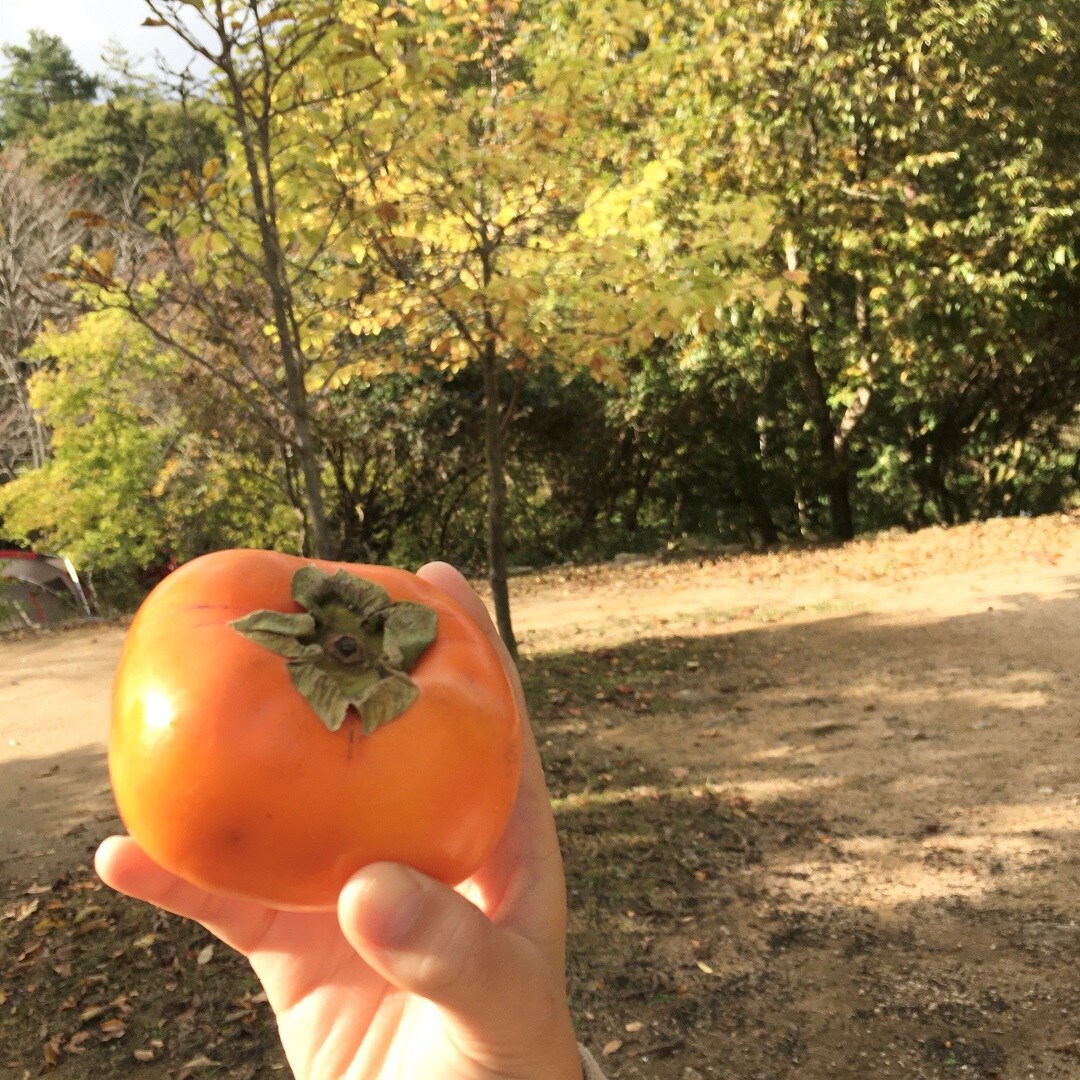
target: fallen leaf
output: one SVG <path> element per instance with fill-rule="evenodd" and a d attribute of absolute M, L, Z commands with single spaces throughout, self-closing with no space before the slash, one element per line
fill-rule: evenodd
<path fill-rule="evenodd" d="M 74 919 L 74 923 L 78 925 L 86 922 L 90 917 L 102 914 L 103 908 L 97 904 L 89 904 L 76 913 Z"/>
<path fill-rule="evenodd" d="M 21 963 L 26 960 L 37 952 L 42 948 L 42 942 L 38 941 L 26 948 L 22 953 L 17 956 L 17 962 Z"/>
<path fill-rule="evenodd" d="M 199 1055 L 184 1064 L 176 1074 L 176 1080 L 187 1080 L 194 1072 L 208 1068 L 216 1067 L 221 1064 L 204 1055 Z"/>
<path fill-rule="evenodd" d="M 214 945 L 211 943 L 200 950 L 197 956 L 196 962 L 198 966 L 204 966 L 212 960 L 214 953 Z"/>
<path fill-rule="evenodd" d="M 86 1049 L 82 1044 L 89 1038 L 91 1033 L 85 1030 L 76 1033 L 70 1038 L 64 1048 L 66 1053 L 84 1053 Z"/>
<path fill-rule="evenodd" d="M 38 910 L 41 900 L 35 899 L 25 903 L 20 907 L 15 915 L 15 921 L 20 922 L 24 921 Z"/>
<path fill-rule="evenodd" d="M 113 1041 L 123 1037 L 126 1033 L 126 1025 L 122 1020 L 113 1018 L 103 1021 L 100 1026 L 101 1038 L 103 1042 Z"/>
<path fill-rule="evenodd" d="M 715 974 L 714 970 L 709 965 L 702 961 L 696 961 L 696 965 L 700 970 L 706 974 L 711 975 Z"/>
<path fill-rule="evenodd" d="M 112 928 L 106 919 L 100 918 L 89 919 L 73 929 L 73 934 L 79 936 L 87 935 Z"/>
<path fill-rule="evenodd" d="M 54 1035 L 43 1045 L 43 1054 L 46 1065 L 52 1067 L 56 1065 L 59 1060 L 62 1036 L 58 1035 Z"/>
<path fill-rule="evenodd" d="M 619 1039 L 613 1039 L 606 1044 L 602 1049 L 602 1054 L 604 1057 L 608 1057 L 618 1052 L 624 1044 L 623 1040 Z"/>
<path fill-rule="evenodd" d="M 625 1025 L 625 1029 L 627 1033 L 634 1034 L 641 1031 L 645 1026 L 643 1022 L 639 1021 L 633 1021 Z"/>

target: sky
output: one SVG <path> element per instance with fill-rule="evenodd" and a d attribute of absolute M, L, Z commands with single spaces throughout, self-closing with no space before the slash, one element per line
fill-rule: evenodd
<path fill-rule="evenodd" d="M 11 44 L 24 45 L 31 29 L 40 29 L 59 37 L 67 44 L 79 66 L 92 74 L 103 74 L 102 52 L 109 39 L 115 39 L 133 55 L 144 60 L 138 67 L 146 71 L 153 71 L 155 51 L 164 53 L 168 66 L 177 70 L 183 68 L 191 57 L 190 50 L 165 28 L 147 28 L 140 25 L 149 14 L 143 0 L 0 0 L 0 45 Z M 7 71 L 7 62 L 0 56 L 0 71 Z"/>

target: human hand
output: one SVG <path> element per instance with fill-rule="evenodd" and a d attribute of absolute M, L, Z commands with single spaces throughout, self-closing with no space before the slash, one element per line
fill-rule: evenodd
<path fill-rule="evenodd" d="M 479 598 L 453 567 L 434 562 L 418 573 L 456 599 L 491 638 L 513 683 L 522 723 L 523 755 L 521 787 L 507 829 L 495 850 L 473 876 L 453 889 L 398 864 L 376 864 L 359 871 L 342 890 L 336 913 L 283 911 L 207 892 L 158 867 L 130 837 L 111 837 L 100 846 L 95 864 L 102 879 L 115 889 L 197 922 L 247 957 L 266 991 L 291 1068 L 298 1080 L 580 1080 L 582 1073 L 565 994 L 566 901 L 562 862 L 540 759 L 528 722 L 519 678 Z"/>

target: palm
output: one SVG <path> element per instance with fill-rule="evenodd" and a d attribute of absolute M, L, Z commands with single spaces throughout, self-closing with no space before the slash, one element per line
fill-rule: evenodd
<path fill-rule="evenodd" d="M 464 1055 L 460 1027 L 424 998 L 400 991 L 360 958 L 342 932 L 336 913 L 282 912 L 236 903 L 219 912 L 216 919 L 233 923 L 235 935 L 229 943 L 247 955 L 264 988 L 278 1020 L 280 1034 L 296 1076 L 374 1080 L 422 1076 L 435 1080 L 453 1080 L 483 1076 L 479 1063 Z M 544 928 L 531 925 L 531 904 L 519 903 L 542 884 L 531 880 L 524 868 L 511 866 L 512 851 L 522 849 L 519 813 L 506 838 L 484 868 L 459 889 L 497 922 L 519 935 L 522 963 L 535 963 L 537 980 L 550 976 L 542 949 L 530 939 L 530 930 Z"/>
<path fill-rule="evenodd" d="M 399 991 L 358 956 L 342 934 L 335 914 L 272 913 L 259 940 L 251 943 L 248 955 L 278 1018 L 280 1036 L 298 1077 L 347 1077 L 351 1080 L 424 1076 L 439 1080 L 476 1075 L 476 1063 L 462 1059 L 444 1014 L 424 999 Z"/>

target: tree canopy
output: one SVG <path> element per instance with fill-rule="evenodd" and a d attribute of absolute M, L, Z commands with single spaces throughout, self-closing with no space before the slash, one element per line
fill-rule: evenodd
<path fill-rule="evenodd" d="M 51 306 L 7 352 L 9 392 L 40 447 L 11 459 L 18 480 L 0 491 L 5 531 L 75 548 L 84 542 L 41 508 L 90 478 L 119 419 L 102 378 L 84 373 L 113 422 L 100 428 L 58 405 L 80 349 L 121 385 L 160 386 L 173 409 L 129 419 L 139 446 L 126 499 L 169 521 L 140 532 L 115 509 L 109 526 L 63 515 L 109 543 L 79 547 L 97 559 L 140 567 L 247 537 L 333 557 L 406 561 L 445 553 L 490 573 L 504 638 L 513 643 L 505 583 L 512 564 L 676 545 L 845 540 L 866 529 L 1059 509 L 1077 498 L 1080 379 L 1076 221 L 1080 198 L 1075 26 L 1080 0 L 916 3 L 785 0 L 592 4 L 559 0 L 282 2 L 147 0 L 147 23 L 184 38 L 210 65 L 206 83 L 90 79 L 58 40 L 33 35 L 0 84 L 0 130 L 22 145 L 19 168 L 43 216 L 50 185 L 72 183 L 88 197 L 65 212 L 67 255 L 12 279 L 12 303 L 49 294 Z M 12 235 L 1 239 L 13 268 L 32 265 Z M 160 469 L 189 500 L 160 501 Z M 221 502 L 205 502 L 210 465 Z"/>
<path fill-rule="evenodd" d="M 71 103 L 85 103 L 93 101 L 100 87 L 100 81 L 82 70 L 61 38 L 38 30 L 31 30 L 25 46 L 5 45 L 0 50 L 8 66 L 7 74 L 0 79 L 0 145 L 28 138 L 43 125 L 56 107 Z"/>

